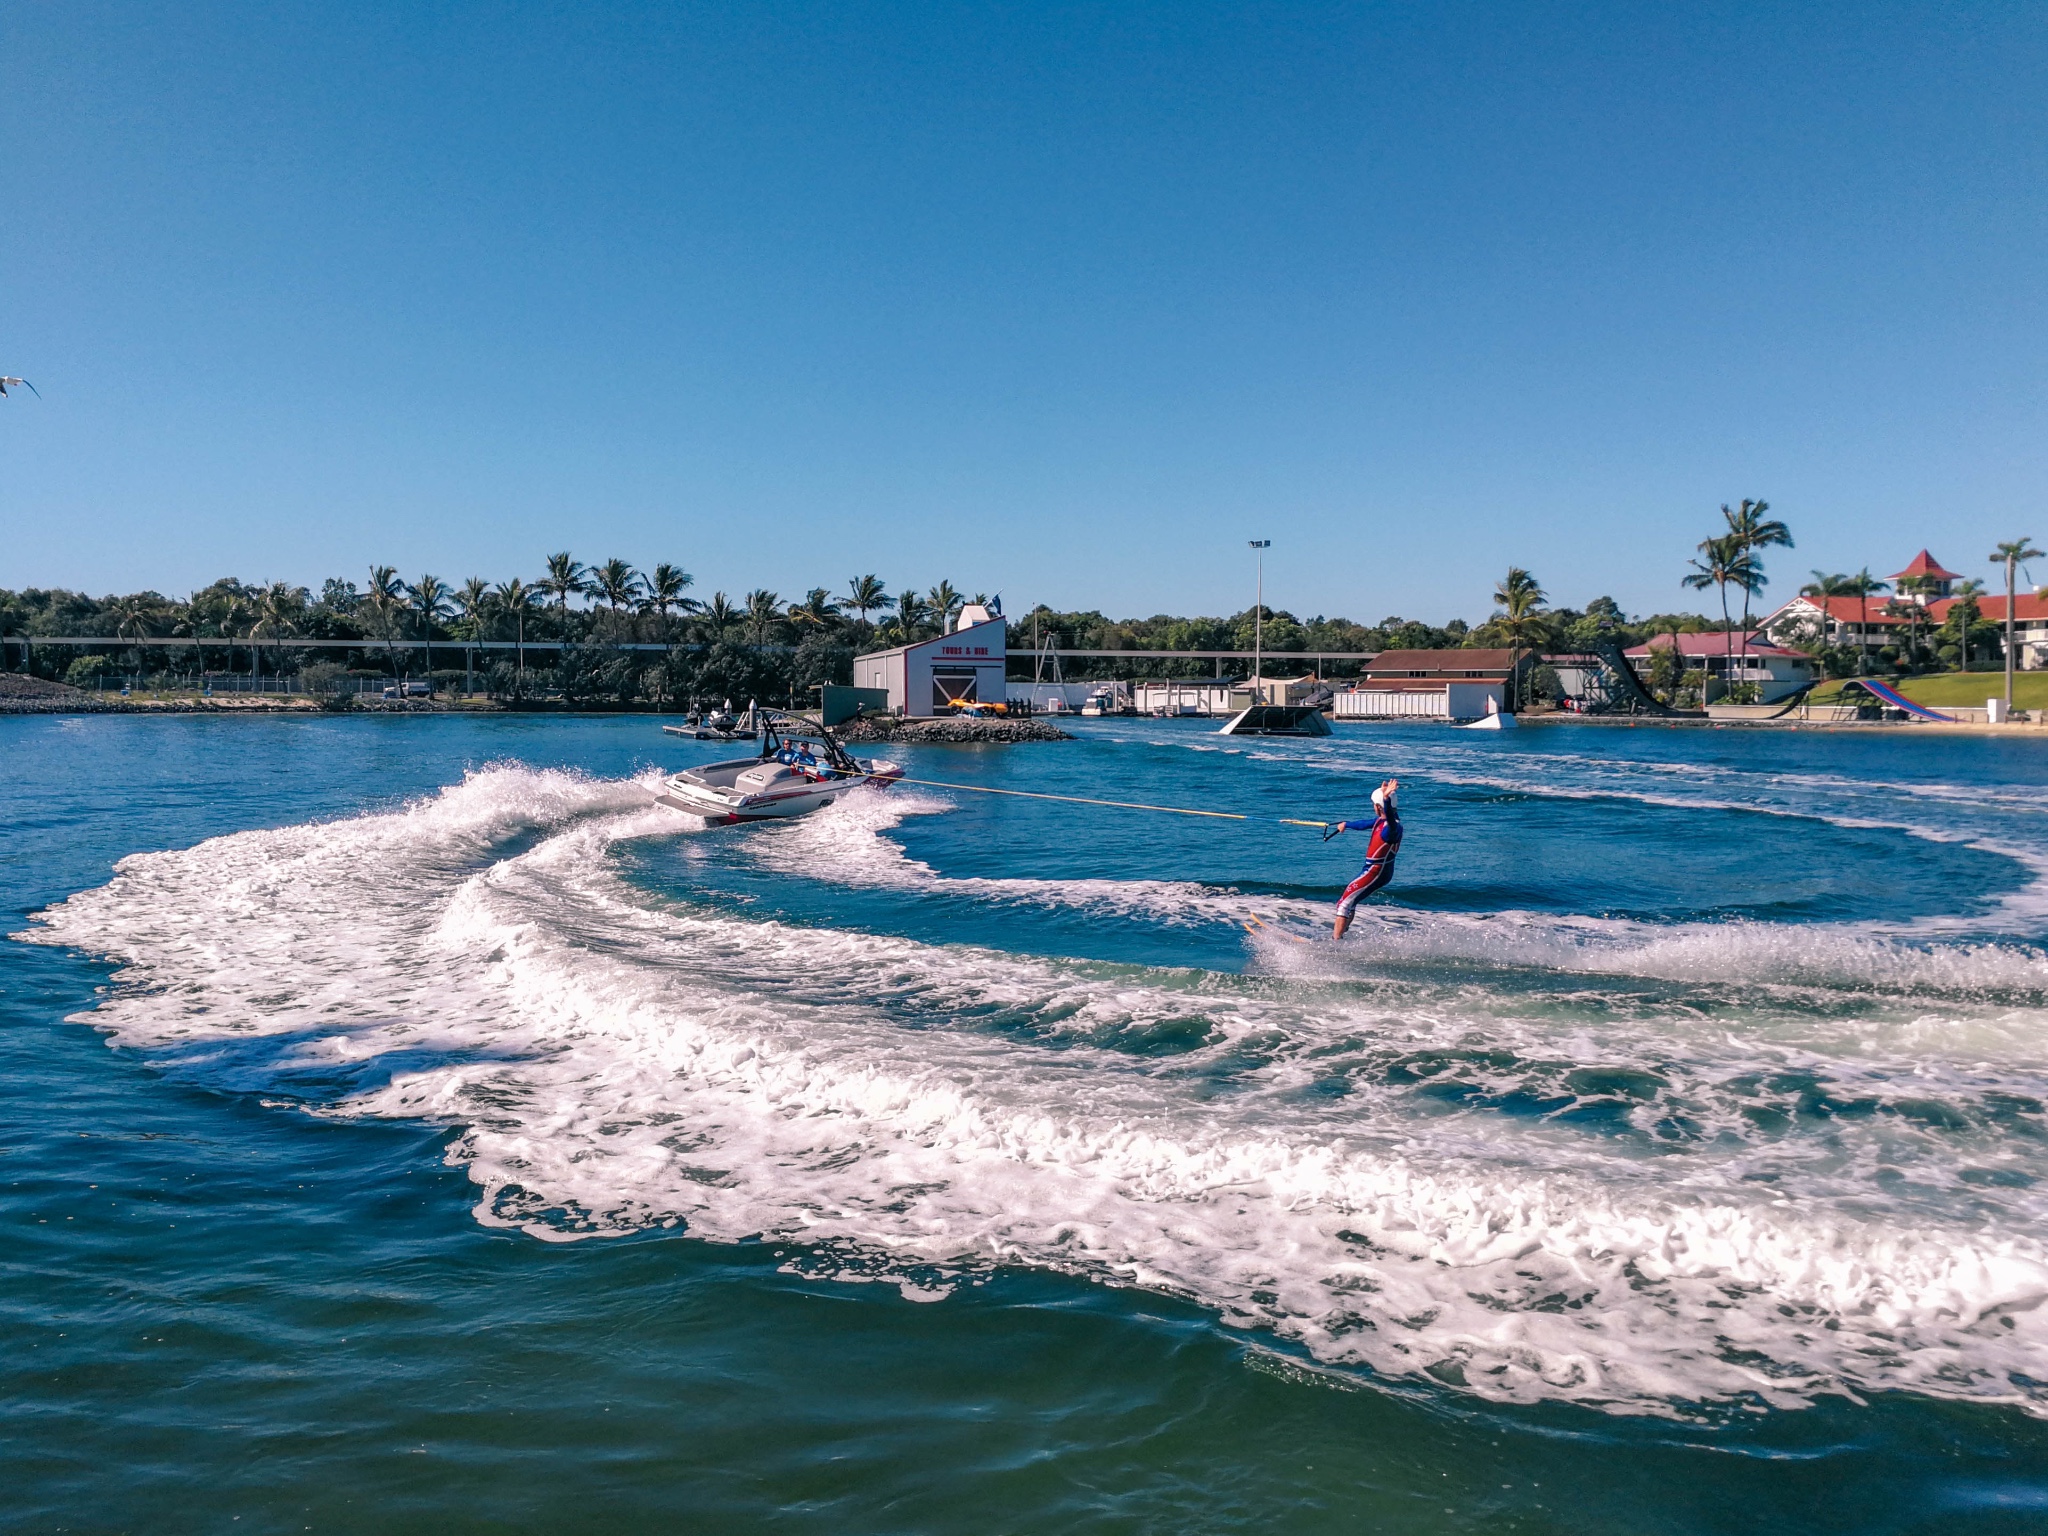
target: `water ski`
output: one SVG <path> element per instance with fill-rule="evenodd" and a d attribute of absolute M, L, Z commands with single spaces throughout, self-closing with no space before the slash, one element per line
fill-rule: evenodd
<path fill-rule="evenodd" d="M 1304 937 L 1267 924 L 1254 913 L 1243 924 L 1247 933 L 1255 938 L 1270 934 L 1301 944 L 1307 944 L 1312 941 Z"/>

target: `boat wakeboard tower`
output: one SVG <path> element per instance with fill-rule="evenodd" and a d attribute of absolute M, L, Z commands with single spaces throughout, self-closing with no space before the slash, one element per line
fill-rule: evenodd
<path fill-rule="evenodd" d="M 718 825 L 799 816 L 823 807 L 861 785 L 889 786 L 904 772 L 897 762 L 856 759 L 823 725 L 805 717 L 777 711 L 754 710 L 760 738 L 756 755 L 689 768 L 666 778 L 655 799 L 661 804 Z"/>

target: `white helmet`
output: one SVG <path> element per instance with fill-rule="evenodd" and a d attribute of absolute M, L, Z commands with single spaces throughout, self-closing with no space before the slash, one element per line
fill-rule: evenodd
<path fill-rule="evenodd" d="M 1385 801 L 1389 797 L 1387 791 L 1383 788 L 1377 788 L 1372 792 L 1371 802 L 1376 810 L 1382 808 Z"/>

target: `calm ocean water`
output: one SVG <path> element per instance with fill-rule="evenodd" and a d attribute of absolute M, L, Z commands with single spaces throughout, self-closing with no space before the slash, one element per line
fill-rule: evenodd
<path fill-rule="evenodd" d="M 1088 722 L 1073 745 L 904 752 L 921 777 L 1285 815 L 1358 814 L 1381 775 L 1400 775 L 1409 834 L 1396 883 L 1340 947 L 1319 938 L 1363 839 L 915 789 L 855 797 L 803 823 L 707 831 L 648 804 L 648 773 L 731 751 L 668 740 L 646 719 L 0 719 L 0 1150 L 0 1525 L 27 1530 L 1551 1531 L 2048 1530 L 2048 756 L 2000 740 L 1550 726 L 1507 735 L 1346 727 L 1330 742 L 1225 743 L 1199 722 Z"/>

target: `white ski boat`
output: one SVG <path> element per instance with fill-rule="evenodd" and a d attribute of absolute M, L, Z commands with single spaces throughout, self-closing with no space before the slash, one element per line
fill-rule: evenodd
<path fill-rule="evenodd" d="M 886 787 L 902 775 L 903 768 L 894 762 L 855 759 L 825 728 L 789 716 L 769 715 L 762 723 L 758 749 L 754 755 L 691 768 L 666 777 L 656 797 L 658 804 L 720 824 L 798 816 L 821 808 L 862 785 Z"/>

